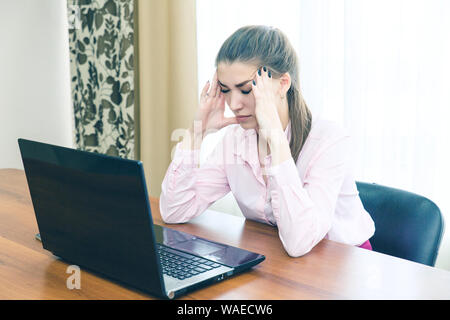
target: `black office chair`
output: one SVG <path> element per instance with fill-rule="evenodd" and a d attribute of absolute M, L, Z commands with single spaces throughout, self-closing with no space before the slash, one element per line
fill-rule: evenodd
<path fill-rule="evenodd" d="M 435 265 L 436 260 L 444 228 L 444 221 L 439 208 L 430 200 L 422 196 L 409 192 L 376 184 L 357 182 L 357 186 L 363 205 L 374 221 L 375 225 L 375 234 L 370 240 L 372 247 L 374 251 L 421 263 L 431 266 Z"/>

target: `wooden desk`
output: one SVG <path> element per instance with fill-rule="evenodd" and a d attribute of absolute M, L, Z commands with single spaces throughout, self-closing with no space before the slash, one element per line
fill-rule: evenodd
<path fill-rule="evenodd" d="M 169 227 L 264 254 L 267 259 L 250 271 L 225 281 L 189 294 L 183 299 L 450 299 L 450 272 L 370 251 L 325 240 L 320 243 L 308 254 L 299 258 L 290 258 L 285 252 L 278 237 L 276 228 L 218 212 L 209 211 L 187 224 L 177 225 L 168 225 Z M 43 249 L 40 242 L 33 239 L 38 230 L 24 172 L 20 170 L 10 169 L 1 169 L 0 174 L 0 299 L 148 299 L 152 297 L 144 293 L 93 273 L 81 269 L 81 289 L 69 290 L 66 286 L 68 264 L 55 258 L 52 254 Z M 155 223 L 164 225 L 159 214 L 158 199 L 151 199 L 152 211 Z"/>

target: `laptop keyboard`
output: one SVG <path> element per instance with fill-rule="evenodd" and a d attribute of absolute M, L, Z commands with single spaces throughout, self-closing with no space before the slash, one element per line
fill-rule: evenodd
<path fill-rule="evenodd" d="M 163 269 L 163 273 L 169 276 L 182 280 L 205 272 L 222 266 L 210 260 L 205 259 L 183 252 L 177 251 L 162 245 L 157 244 L 157 247 L 160 258 L 161 264 Z"/>

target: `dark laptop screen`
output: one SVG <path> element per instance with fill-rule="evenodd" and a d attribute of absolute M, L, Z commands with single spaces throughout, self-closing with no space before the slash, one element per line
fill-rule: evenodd
<path fill-rule="evenodd" d="M 161 291 L 162 282 L 156 269 L 160 265 L 154 250 L 154 237 L 150 209 L 142 166 L 140 162 L 55 146 L 22 139 L 18 140 L 34 208 L 44 248 L 65 259 L 116 278 L 124 279 L 138 287 L 148 289 L 150 285 Z"/>

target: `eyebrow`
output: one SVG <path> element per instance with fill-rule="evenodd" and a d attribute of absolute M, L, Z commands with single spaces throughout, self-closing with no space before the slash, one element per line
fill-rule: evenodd
<path fill-rule="evenodd" d="M 235 85 L 238 89 L 239 88 L 243 86 L 247 83 L 253 80 L 251 79 L 250 79 Z M 228 86 L 222 83 L 218 80 L 219 84 L 224 87 L 229 88 Z"/>

